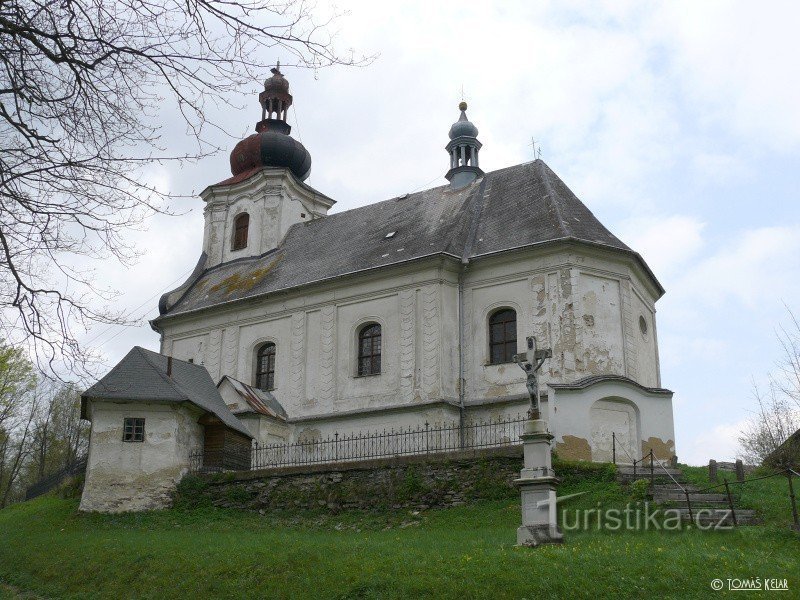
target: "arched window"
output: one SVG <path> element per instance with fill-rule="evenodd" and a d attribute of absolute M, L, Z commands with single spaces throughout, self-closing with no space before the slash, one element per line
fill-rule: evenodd
<path fill-rule="evenodd" d="M 246 248 L 248 240 L 249 218 L 249 213 L 243 213 L 234 218 L 234 233 L 232 249 L 234 251 Z"/>
<path fill-rule="evenodd" d="M 358 337 L 358 376 L 381 374 L 381 325 L 372 323 L 365 326 L 360 330 Z"/>
<path fill-rule="evenodd" d="M 255 382 L 257 388 L 266 391 L 273 390 L 275 382 L 275 367 L 276 347 L 274 343 L 269 342 L 263 345 L 258 349 L 256 363 L 256 373 Z"/>
<path fill-rule="evenodd" d="M 512 309 L 505 308 L 497 311 L 490 316 L 489 321 L 489 338 L 490 364 L 498 364 L 513 362 L 513 357 L 517 352 L 517 339 L 516 312 Z"/>

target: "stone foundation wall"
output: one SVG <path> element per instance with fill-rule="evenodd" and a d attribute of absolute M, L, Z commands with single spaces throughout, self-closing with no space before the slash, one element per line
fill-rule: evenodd
<path fill-rule="evenodd" d="M 434 507 L 456 506 L 480 499 L 518 499 L 519 493 L 513 483 L 522 467 L 522 448 L 518 447 L 423 457 L 414 456 L 346 463 L 231 473 L 189 478 L 179 487 L 178 500 L 193 503 L 208 501 L 219 507 L 256 510 L 297 509 L 323 509 L 334 511 L 353 509 L 387 509 L 412 508 L 422 510 Z"/>

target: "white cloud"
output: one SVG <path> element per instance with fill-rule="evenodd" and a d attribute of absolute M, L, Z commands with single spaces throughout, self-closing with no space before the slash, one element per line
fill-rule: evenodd
<path fill-rule="evenodd" d="M 728 461 L 735 460 L 739 447 L 738 438 L 746 423 L 746 418 L 739 421 L 720 423 L 693 436 L 689 441 L 684 443 L 679 449 L 683 454 L 678 457 L 684 463 L 694 465 L 707 465 L 710 459 Z"/>
<path fill-rule="evenodd" d="M 792 299 L 800 296 L 800 224 L 759 228 L 747 231 L 730 240 L 724 240 L 714 253 L 700 261 L 679 280 L 674 291 L 685 299 L 716 306 L 733 299 L 755 312 L 764 307 L 765 302 L 782 298 Z"/>
<path fill-rule="evenodd" d="M 686 265 L 688 261 L 696 257 L 703 247 L 704 242 L 703 235 L 705 224 L 695 217 L 684 215 L 673 215 L 661 217 L 634 217 L 626 219 L 618 226 L 619 237 L 642 255 L 658 277 L 668 277 Z"/>

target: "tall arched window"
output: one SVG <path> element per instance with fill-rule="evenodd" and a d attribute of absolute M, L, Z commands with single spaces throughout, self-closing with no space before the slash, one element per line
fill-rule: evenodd
<path fill-rule="evenodd" d="M 274 343 L 269 342 L 261 346 L 258 350 L 256 360 L 256 372 L 255 383 L 257 388 L 266 391 L 273 390 L 275 382 L 275 367 L 276 347 Z"/>
<path fill-rule="evenodd" d="M 516 313 L 513 309 L 505 308 L 497 311 L 490 316 L 489 321 L 489 340 L 490 364 L 499 364 L 513 362 L 513 357 L 517 352 L 517 338 Z"/>
<path fill-rule="evenodd" d="M 249 213 L 241 213 L 234 220 L 234 232 L 232 248 L 234 251 L 246 248 L 248 240 L 249 218 Z"/>
<path fill-rule="evenodd" d="M 358 340 L 358 376 L 381 374 L 381 325 L 372 323 L 365 326 L 359 331 Z"/>

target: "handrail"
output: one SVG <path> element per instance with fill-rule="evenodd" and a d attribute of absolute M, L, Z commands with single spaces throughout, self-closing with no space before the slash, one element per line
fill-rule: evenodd
<path fill-rule="evenodd" d="M 683 493 L 685 495 L 690 518 L 693 522 L 693 513 L 689 493 L 666 469 L 663 464 L 659 462 L 659 466 L 664 470 L 664 472 Z M 655 464 L 652 447 L 648 454 L 650 458 L 651 476 L 651 487 L 653 486 L 654 478 L 654 462 Z M 634 476 L 636 476 L 636 466 L 637 462 L 644 462 L 644 457 L 638 460 L 634 460 L 623 444 L 622 449 L 629 458 L 633 461 L 634 471 Z"/>
<path fill-rule="evenodd" d="M 723 477 L 723 483 L 692 491 L 696 494 L 700 494 L 724 487 L 730 509 L 734 526 L 738 525 L 733 499 L 730 488 L 730 484 L 742 484 L 749 483 L 778 476 L 785 475 L 789 477 L 790 497 L 792 504 L 793 518 L 795 522 L 795 528 L 800 528 L 800 523 L 791 479 L 792 475 L 800 478 L 800 473 L 791 468 L 786 468 L 785 470 L 772 473 L 766 475 L 742 480 L 730 481 Z M 664 472 L 681 491 L 685 495 L 690 521 L 694 520 L 693 511 L 689 491 L 677 481 L 659 460 L 658 465 Z M 651 487 L 654 480 L 654 458 L 652 447 L 647 456 L 635 460 L 622 444 L 622 450 L 632 462 L 635 478 L 636 474 L 636 465 L 643 462 L 648 455 L 650 459 L 651 481 Z M 614 464 L 616 464 L 616 435 L 612 431 L 612 439 Z"/>

